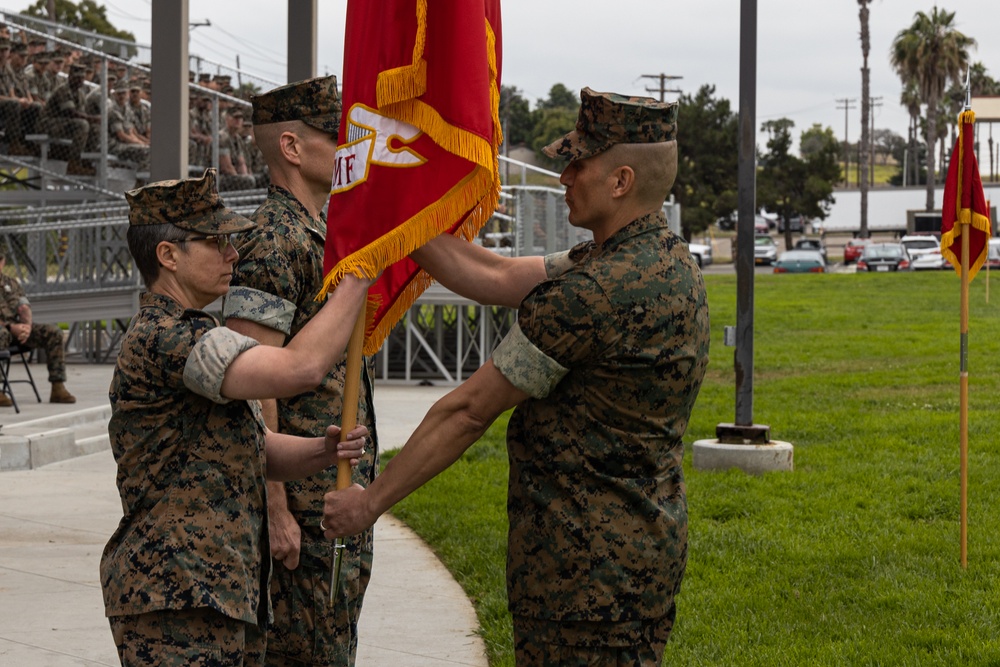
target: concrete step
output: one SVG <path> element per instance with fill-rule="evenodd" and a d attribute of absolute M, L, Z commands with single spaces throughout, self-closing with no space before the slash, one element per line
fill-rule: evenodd
<path fill-rule="evenodd" d="M 107 425 L 111 415 L 111 406 L 99 406 L 19 423 L 5 427 L 0 432 L 0 471 L 32 469 L 70 458 L 94 453 L 111 447 L 107 432 Z"/>

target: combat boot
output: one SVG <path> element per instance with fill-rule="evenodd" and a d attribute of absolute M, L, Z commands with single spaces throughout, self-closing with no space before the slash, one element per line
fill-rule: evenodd
<path fill-rule="evenodd" d="M 76 402 L 76 398 L 67 391 L 63 382 L 53 382 L 50 397 L 50 403 L 54 403 L 71 404 Z"/>
<path fill-rule="evenodd" d="M 13 402 L 11 398 L 5 393 L 0 393 L 0 407 L 9 407 L 13 406 Z"/>

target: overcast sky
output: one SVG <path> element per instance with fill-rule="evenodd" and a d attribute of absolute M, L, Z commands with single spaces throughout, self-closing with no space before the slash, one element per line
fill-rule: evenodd
<path fill-rule="evenodd" d="M 503 84 L 517 87 L 530 102 L 546 97 L 553 83 L 562 83 L 575 92 L 584 87 L 630 94 L 648 94 L 646 87 L 659 87 L 659 81 L 642 76 L 664 74 L 683 77 L 667 86 L 693 94 L 704 84 L 716 85 L 716 95 L 729 99 L 735 113 L 739 107 L 740 1 L 734 0 L 504 0 L 503 5 Z M 845 112 L 838 100 L 854 99 L 847 113 L 847 137 L 854 142 L 860 137 L 861 54 L 857 0 L 758 0 L 757 124 L 786 116 L 795 122 L 794 137 L 815 123 L 832 128 L 839 140 L 845 137 Z M 189 0 L 191 23 L 210 21 L 211 25 L 192 28 L 190 52 L 233 67 L 238 54 L 243 69 L 279 83 L 285 83 L 286 4 L 280 0 Z M 890 44 L 897 33 L 911 24 L 916 11 L 931 12 L 932 1 L 874 0 L 870 6 L 871 48 L 871 95 L 883 98 L 875 111 L 875 126 L 906 135 L 907 114 L 899 104 L 900 81 L 889 65 Z M 971 60 L 982 62 L 993 77 L 1000 80 L 1000 37 L 995 20 L 1000 14 L 995 4 L 982 0 L 948 0 L 939 6 L 955 13 L 956 28 L 978 41 Z M 346 0 L 319 0 L 319 74 L 340 74 L 343 60 L 343 30 Z M 140 43 L 151 43 L 150 0 L 100 0 L 114 26 L 133 32 Z M 31 4 L 31 0 L 0 0 L 0 9 L 19 11 Z"/>

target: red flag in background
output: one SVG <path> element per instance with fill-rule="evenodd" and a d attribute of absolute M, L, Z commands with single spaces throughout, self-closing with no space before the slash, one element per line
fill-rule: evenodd
<path fill-rule="evenodd" d="M 941 238 L 941 252 L 961 275 L 961 234 L 969 233 L 969 281 L 973 279 L 986 260 L 988 241 L 991 235 L 990 213 L 986 202 L 977 161 L 973 149 L 973 133 L 975 114 L 971 110 L 962 112 L 959 121 L 959 133 L 950 160 L 943 196 Z"/>
<path fill-rule="evenodd" d="M 343 108 L 329 210 L 324 267 L 327 275 L 324 291 L 334 288 L 344 275 L 361 269 L 366 275 L 383 274 L 370 291 L 365 354 L 374 354 L 393 327 L 432 280 L 406 255 L 444 231 L 472 239 L 494 212 L 499 196 L 498 152 L 502 137 L 498 119 L 501 57 L 500 1 L 490 0 L 348 0 L 342 98 Z"/>

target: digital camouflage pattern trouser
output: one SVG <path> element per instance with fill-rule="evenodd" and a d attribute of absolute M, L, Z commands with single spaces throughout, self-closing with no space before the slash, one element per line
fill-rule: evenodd
<path fill-rule="evenodd" d="M 50 383 L 66 381 L 66 373 L 63 332 L 59 327 L 47 324 L 32 324 L 31 332 L 24 345 L 31 348 L 41 348 L 45 353 Z M 9 330 L 5 327 L 0 327 L 0 349 L 5 349 L 15 342 Z"/>
<path fill-rule="evenodd" d="M 230 618 L 211 608 L 199 608 L 187 610 L 163 610 L 136 615 L 110 617 L 109 622 L 123 667 L 258 667 L 263 664 L 266 636 L 257 626 Z"/>
<path fill-rule="evenodd" d="M 513 620 L 515 649 L 515 662 L 518 667 L 660 667 L 666 644 L 672 629 L 675 613 L 664 618 L 621 624 L 597 622 L 554 622 L 515 616 Z"/>
<path fill-rule="evenodd" d="M 358 636 L 358 621 L 365 591 L 370 580 L 373 554 L 360 546 L 361 539 L 348 538 L 342 570 L 340 587 L 330 607 L 330 591 L 332 542 L 328 540 L 304 540 L 298 568 L 291 571 L 275 560 L 271 576 L 271 597 L 274 619 L 268 630 L 266 665 L 270 667 L 349 667 L 355 664 Z"/>

